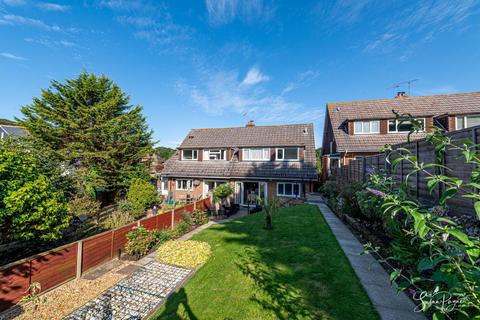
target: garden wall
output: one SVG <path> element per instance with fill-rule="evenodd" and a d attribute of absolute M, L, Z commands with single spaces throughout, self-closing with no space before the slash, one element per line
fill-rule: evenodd
<path fill-rule="evenodd" d="M 398 184 L 405 180 L 412 169 L 412 165 L 403 160 L 393 171 L 386 159 L 386 154 L 378 154 L 380 155 L 361 157 L 350 161 L 348 165 L 343 166 L 332 171 L 333 179 L 342 182 L 361 182 L 365 181 L 368 171 L 372 169 L 383 170 L 393 178 L 394 182 Z M 440 196 L 445 188 L 441 183 L 431 194 L 428 190 L 426 177 L 426 173 L 417 173 L 408 177 L 408 183 L 411 189 L 419 200 L 428 203 L 434 203 Z M 465 181 L 470 181 L 470 175 L 473 169 L 473 165 L 465 163 L 464 157 L 456 151 L 448 151 L 445 155 L 443 164 L 452 170 L 441 173 L 447 176 L 453 176 L 461 179 Z M 434 151 L 434 146 L 424 139 L 392 146 L 394 149 L 403 148 L 410 150 L 411 154 L 417 156 L 419 162 L 430 163 L 436 163 L 436 159 Z M 446 202 L 454 214 L 474 214 L 473 201 L 462 197 L 459 194 Z M 468 139 L 477 145 L 480 141 L 480 125 L 472 128 L 451 132 L 446 134 L 455 140 Z M 435 173 L 432 168 L 430 172 Z"/>
<path fill-rule="evenodd" d="M 178 223 L 182 221 L 182 216 L 184 212 L 192 213 L 195 209 L 204 210 L 211 207 L 211 199 L 207 198 L 188 205 L 172 210 L 165 213 L 142 219 L 128 225 L 112 230 L 69 244 L 56 248 L 40 254 L 11 263 L 0 268 L 0 312 L 16 304 L 24 295 L 31 283 L 40 282 L 43 292 L 58 286 L 65 282 L 81 276 L 81 274 L 118 256 L 127 242 L 126 234 L 136 226 L 143 226 L 149 230 L 156 229 L 161 230 L 172 228 Z"/>

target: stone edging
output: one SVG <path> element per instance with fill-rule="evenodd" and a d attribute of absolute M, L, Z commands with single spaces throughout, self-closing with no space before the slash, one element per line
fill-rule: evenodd
<path fill-rule="evenodd" d="M 425 320 L 423 313 L 413 311 L 416 305 L 402 292 L 397 294 L 395 287 L 390 284 L 390 279 L 388 274 L 374 257 L 369 254 L 359 255 L 359 253 L 363 251 L 363 247 L 351 232 L 337 216 L 323 203 L 311 202 L 311 204 L 317 205 L 338 242 L 353 269 L 379 315 L 382 320 Z"/>

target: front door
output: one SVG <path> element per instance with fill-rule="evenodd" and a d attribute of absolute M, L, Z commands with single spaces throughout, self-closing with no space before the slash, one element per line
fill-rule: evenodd
<path fill-rule="evenodd" d="M 262 201 L 266 201 L 268 192 L 267 189 L 267 182 L 236 182 L 236 199 L 237 203 L 244 205 L 252 205 L 257 203 L 259 196 Z"/>

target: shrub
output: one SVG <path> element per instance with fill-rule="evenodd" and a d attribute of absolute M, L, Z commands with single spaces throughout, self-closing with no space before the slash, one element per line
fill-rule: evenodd
<path fill-rule="evenodd" d="M 125 246 L 125 250 L 128 254 L 133 255 L 142 256 L 148 253 L 149 250 L 154 246 L 156 242 L 156 238 L 154 232 L 149 231 L 142 226 L 136 228 L 129 232 L 126 237 L 128 241 Z"/>
<path fill-rule="evenodd" d="M 78 217 L 82 216 L 89 217 L 93 217 L 98 223 L 98 217 L 100 210 L 100 206 L 101 206 L 100 202 L 94 200 L 84 195 L 78 195 L 71 199 L 68 203 L 68 209 L 71 214 Z"/>
<path fill-rule="evenodd" d="M 157 250 L 157 258 L 160 262 L 179 266 L 192 269 L 206 262 L 211 254 L 211 249 L 208 243 L 190 240 L 186 241 L 177 241 L 169 241 L 162 245 Z"/>
<path fill-rule="evenodd" d="M 336 181 L 325 181 L 320 188 L 320 192 L 325 198 L 330 199 L 335 197 L 339 194 L 338 185 Z"/>
<path fill-rule="evenodd" d="M 182 218 L 183 222 L 189 225 L 190 226 L 192 226 L 194 224 L 192 218 L 188 212 L 183 212 L 182 214 Z"/>
<path fill-rule="evenodd" d="M 132 208 L 132 213 L 135 218 L 138 218 L 142 216 L 147 208 L 151 207 L 151 206 L 159 201 L 158 195 L 156 190 L 154 186 L 149 182 L 141 179 L 136 178 L 132 180 L 132 181 L 127 194 L 127 201 L 131 204 Z"/>
<path fill-rule="evenodd" d="M 117 210 L 107 217 L 103 223 L 104 228 L 109 229 L 113 229 L 118 228 L 133 222 L 134 218 L 131 216 L 129 212 L 125 212 L 123 211 Z"/>
<path fill-rule="evenodd" d="M 127 212 L 131 214 L 131 213 L 134 209 L 133 206 L 128 200 L 124 199 L 118 202 L 118 210 L 122 212 Z"/>
<path fill-rule="evenodd" d="M 340 211 L 349 215 L 357 217 L 361 215 L 361 213 L 357 199 L 356 193 L 362 189 L 362 184 L 357 182 L 351 183 L 346 183 L 339 185 L 338 189 L 340 190 L 338 196 L 337 195 L 338 201 L 337 206 Z"/>
<path fill-rule="evenodd" d="M 172 239 L 172 230 L 170 229 L 162 230 L 162 231 L 155 229 L 152 231 L 154 235 L 156 240 L 156 244 L 162 243 L 171 239 Z"/>
<path fill-rule="evenodd" d="M 208 223 L 209 219 L 206 211 L 202 211 L 197 209 L 193 211 L 191 218 L 194 225 L 202 225 Z"/>
<path fill-rule="evenodd" d="M 190 230 L 190 226 L 189 224 L 185 222 L 181 222 L 174 226 L 171 232 L 172 232 L 172 238 L 177 238 L 183 235 L 189 231 Z"/>
<path fill-rule="evenodd" d="M 228 183 L 224 183 L 216 187 L 213 191 L 213 201 L 214 203 L 221 202 L 225 201 L 228 197 L 234 193 L 234 190 L 232 186 Z"/>

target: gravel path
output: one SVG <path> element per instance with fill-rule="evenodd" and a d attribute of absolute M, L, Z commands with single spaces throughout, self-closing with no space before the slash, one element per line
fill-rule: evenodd
<path fill-rule="evenodd" d="M 128 277 L 122 280 L 99 296 L 84 305 L 65 318 L 65 320 L 74 320 L 127 319 L 143 319 L 156 309 L 166 298 L 172 292 L 182 284 L 190 275 L 193 271 L 191 270 L 159 263 L 153 260 L 137 270 Z"/>

